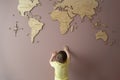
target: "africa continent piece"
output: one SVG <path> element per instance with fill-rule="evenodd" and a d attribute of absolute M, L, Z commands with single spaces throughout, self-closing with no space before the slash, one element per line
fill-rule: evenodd
<path fill-rule="evenodd" d="M 61 34 L 65 34 L 68 30 L 70 26 L 70 24 L 72 20 L 69 16 L 67 12 L 66 11 L 54 10 L 51 14 L 52 19 L 55 20 L 59 21 L 60 25 L 60 30 Z"/>

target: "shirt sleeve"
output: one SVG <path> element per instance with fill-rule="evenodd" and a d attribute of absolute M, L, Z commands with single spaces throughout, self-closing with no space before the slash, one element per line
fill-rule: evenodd
<path fill-rule="evenodd" d="M 53 61 L 49 63 L 51 64 L 50 65 L 53 67 L 57 64 L 55 63 L 57 62 Z"/>

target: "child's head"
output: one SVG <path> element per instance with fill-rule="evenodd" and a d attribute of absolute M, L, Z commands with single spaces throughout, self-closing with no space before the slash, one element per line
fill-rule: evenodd
<path fill-rule="evenodd" d="M 59 51 L 57 55 L 56 56 L 56 61 L 61 62 L 59 63 L 63 63 L 66 62 L 67 58 L 67 55 L 65 51 Z"/>

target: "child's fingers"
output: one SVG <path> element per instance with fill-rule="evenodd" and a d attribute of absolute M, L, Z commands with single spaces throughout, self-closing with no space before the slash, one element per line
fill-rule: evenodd
<path fill-rule="evenodd" d="M 58 53 L 56 51 L 51 54 L 54 56 Z"/>
<path fill-rule="evenodd" d="M 69 49 L 67 45 L 64 47 L 64 50 L 68 50 Z"/>

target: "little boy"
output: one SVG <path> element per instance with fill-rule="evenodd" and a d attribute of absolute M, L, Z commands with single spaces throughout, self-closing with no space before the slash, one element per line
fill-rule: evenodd
<path fill-rule="evenodd" d="M 65 46 L 63 51 L 59 51 L 58 53 L 56 52 L 52 53 L 52 55 L 49 61 L 50 65 L 54 68 L 55 72 L 55 80 L 69 80 L 68 77 L 68 65 L 70 61 L 70 54 L 67 46 Z"/>

